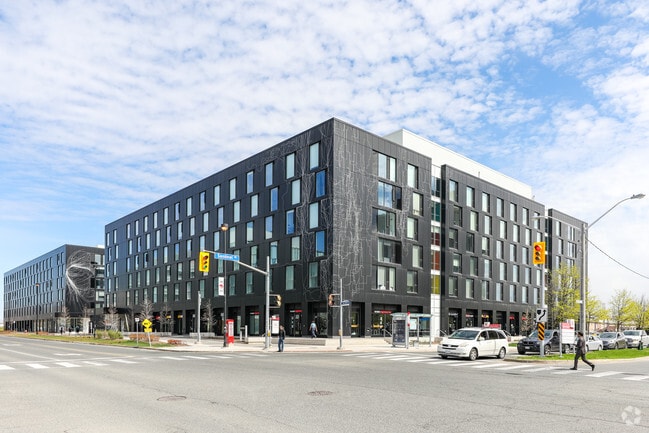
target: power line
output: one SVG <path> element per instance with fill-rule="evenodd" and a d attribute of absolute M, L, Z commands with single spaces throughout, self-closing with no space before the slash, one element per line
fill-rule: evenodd
<path fill-rule="evenodd" d="M 634 270 L 623 264 L 605 252 L 599 247 L 595 244 L 589 239 L 588 238 L 588 242 L 603 254 L 611 260 L 622 267 L 631 272 L 637 275 L 646 279 L 649 279 L 649 276 L 642 274 L 641 273 Z"/>

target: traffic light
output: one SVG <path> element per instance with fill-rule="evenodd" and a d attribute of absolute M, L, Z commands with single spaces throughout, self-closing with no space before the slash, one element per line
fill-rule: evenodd
<path fill-rule="evenodd" d="M 334 296 L 333 294 L 329 294 L 328 297 L 328 303 L 329 307 L 333 307 L 334 305 Z"/>
<path fill-rule="evenodd" d="M 546 253 L 545 246 L 545 242 L 534 242 L 533 247 L 533 264 L 544 264 L 545 262 L 545 257 Z"/>
<path fill-rule="evenodd" d="M 282 301 L 281 295 L 277 294 L 270 294 L 270 300 L 269 298 L 271 308 L 277 308 L 281 307 Z"/>
<path fill-rule="evenodd" d="M 199 254 L 199 271 L 201 272 L 205 272 L 205 273 L 209 272 L 210 257 L 210 253 L 208 252 L 201 251 Z"/>

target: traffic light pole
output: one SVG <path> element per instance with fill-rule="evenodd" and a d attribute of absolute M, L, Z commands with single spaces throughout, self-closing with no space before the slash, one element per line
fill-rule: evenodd
<path fill-rule="evenodd" d="M 265 311 L 266 315 L 265 320 L 266 325 L 264 350 L 270 349 L 270 259 L 267 255 L 266 272 L 253 266 L 244 263 L 240 261 L 235 262 L 244 267 L 259 273 L 263 274 L 265 277 Z"/>

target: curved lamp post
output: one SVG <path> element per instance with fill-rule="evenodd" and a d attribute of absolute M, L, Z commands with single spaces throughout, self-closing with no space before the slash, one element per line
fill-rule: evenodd
<path fill-rule="evenodd" d="M 588 230 L 616 207 L 626 201 L 634 199 L 641 199 L 645 197 L 645 194 L 639 193 L 623 199 L 617 202 L 599 217 L 593 221 L 590 225 L 584 223 L 582 227 L 582 271 L 583 277 L 581 283 L 581 329 L 585 336 L 587 331 L 586 316 L 586 288 L 588 277 L 587 260 L 588 248 L 587 250 L 588 236 Z"/>

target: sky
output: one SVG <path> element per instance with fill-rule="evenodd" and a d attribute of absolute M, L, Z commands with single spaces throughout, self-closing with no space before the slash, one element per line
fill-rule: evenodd
<path fill-rule="evenodd" d="M 368 0 L 200 1 L 0 0 L 0 271 L 4 273 L 64 244 L 103 245 L 104 225 L 334 116 L 381 136 L 403 128 L 434 141 L 531 186 L 536 201 L 591 223 L 622 199 L 649 191 L 649 3 L 643 0 L 478 0 Z M 601 249 L 589 248 L 590 292 L 606 303 L 617 289 L 649 297 L 649 270 L 647 266 L 649 198 L 623 202 L 589 230 L 589 239 Z"/>

